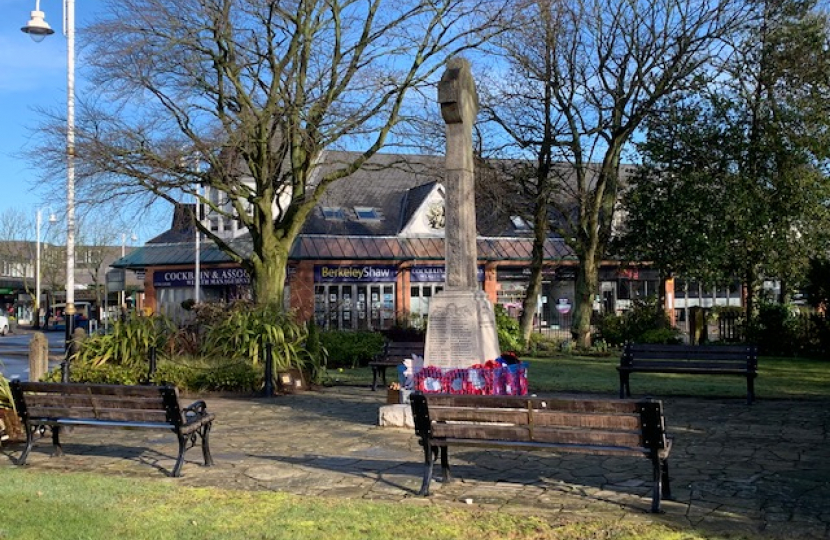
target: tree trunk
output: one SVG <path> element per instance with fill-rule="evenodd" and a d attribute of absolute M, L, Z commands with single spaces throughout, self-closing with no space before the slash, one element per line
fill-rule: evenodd
<path fill-rule="evenodd" d="M 543 165 L 539 170 L 540 195 L 536 207 L 534 218 L 534 238 L 531 261 L 531 271 L 525 297 L 523 301 L 523 310 L 520 321 L 520 330 L 525 348 L 529 346 L 533 327 L 534 317 L 538 308 L 538 298 L 541 292 L 542 278 L 544 259 L 544 248 L 548 233 L 547 195 L 550 181 L 548 177 L 549 169 L 548 165 Z M 540 187 L 544 184 L 545 188 Z"/>
<path fill-rule="evenodd" d="M 251 290 L 252 288 L 254 302 L 258 304 L 274 304 L 279 306 L 283 305 L 286 278 L 287 274 L 288 255 L 293 239 L 284 238 L 270 242 L 264 241 L 260 247 L 259 257 L 252 257 Z"/>
<path fill-rule="evenodd" d="M 592 256 L 586 258 L 580 253 L 577 272 L 575 298 L 575 305 L 571 331 L 572 337 L 577 347 L 581 349 L 588 349 L 591 345 L 591 319 L 593 311 L 593 301 L 598 288 L 598 265 Z"/>
<path fill-rule="evenodd" d="M 531 335 L 533 331 L 534 318 L 538 308 L 538 297 L 541 292 L 542 274 L 542 264 L 533 264 L 531 267 L 531 272 L 525 297 L 522 304 L 523 310 L 520 320 L 520 330 L 523 344 L 526 349 L 529 347 Z"/>

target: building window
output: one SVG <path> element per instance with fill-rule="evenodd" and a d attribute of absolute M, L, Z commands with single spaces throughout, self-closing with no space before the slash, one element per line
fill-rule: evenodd
<path fill-rule="evenodd" d="M 518 231 L 529 231 L 530 229 L 528 224 L 522 217 L 518 216 L 511 216 L 510 219 L 512 223 L 515 230 Z"/>
<path fill-rule="evenodd" d="M 376 221 L 380 220 L 380 216 L 375 208 L 367 207 L 354 207 L 355 213 L 359 221 Z"/>
<path fill-rule="evenodd" d="M 323 207 L 322 210 L 324 218 L 330 220 L 345 220 L 345 215 L 343 209 L 339 207 Z"/>

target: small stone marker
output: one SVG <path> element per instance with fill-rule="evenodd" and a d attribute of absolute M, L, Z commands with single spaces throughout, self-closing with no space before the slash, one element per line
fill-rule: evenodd
<path fill-rule="evenodd" d="M 32 336 L 29 343 L 29 381 L 36 382 L 40 380 L 48 371 L 48 360 L 49 348 L 48 341 L 44 333 L 40 332 L 35 332 Z"/>

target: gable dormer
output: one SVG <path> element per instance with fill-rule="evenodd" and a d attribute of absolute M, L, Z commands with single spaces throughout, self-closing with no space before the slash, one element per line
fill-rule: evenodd
<path fill-rule="evenodd" d="M 398 236 L 405 237 L 443 237 L 445 233 L 445 191 L 442 183 L 435 182 L 430 184 L 409 190 L 403 202 L 404 209 L 402 215 L 405 219 Z M 419 192 L 418 190 L 428 186 L 428 190 Z"/>

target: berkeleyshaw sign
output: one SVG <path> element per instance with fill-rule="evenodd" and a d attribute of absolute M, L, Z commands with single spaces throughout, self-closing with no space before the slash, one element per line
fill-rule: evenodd
<path fill-rule="evenodd" d="M 250 277 L 245 270 L 239 267 L 226 268 L 205 270 L 200 270 L 200 286 L 250 285 Z M 153 272 L 153 286 L 157 288 L 172 287 L 170 288 L 193 287 L 195 283 L 194 277 L 196 273 L 192 270 L 166 270 Z"/>

